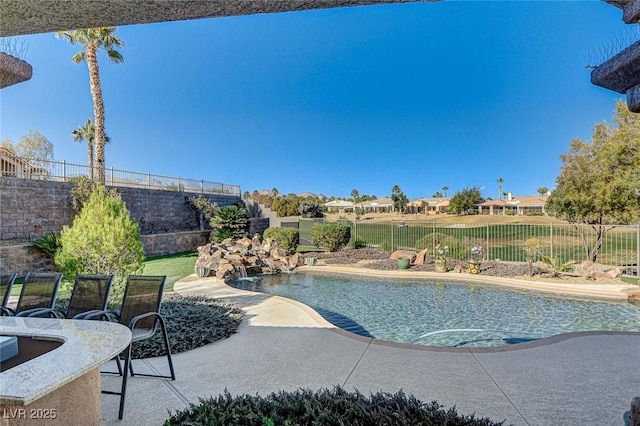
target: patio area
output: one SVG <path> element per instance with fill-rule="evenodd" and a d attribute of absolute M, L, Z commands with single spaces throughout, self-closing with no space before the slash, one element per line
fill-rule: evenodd
<path fill-rule="evenodd" d="M 640 333 L 580 333 L 555 337 L 513 347 L 452 349 L 392 344 L 352 335 L 335 328 L 312 310 L 297 302 L 273 296 L 236 290 L 211 278 L 198 278 L 193 275 L 177 282 L 174 290 L 181 294 L 205 295 L 234 302 L 245 310 L 245 318 L 237 333 L 229 338 L 173 357 L 178 380 L 172 381 L 135 377 L 129 380 L 124 421 L 117 420 L 118 396 L 102 395 L 102 421 L 104 425 L 160 425 L 169 415 L 168 411 L 182 409 L 202 397 L 216 396 L 226 389 L 233 394 L 265 395 L 273 391 L 309 388 L 313 390 L 341 385 L 347 390 L 357 389 L 364 393 L 382 391 L 394 393 L 401 389 L 425 402 L 436 400 L 447 407 L 456 406 L 459 413 L 470 413 L 515 425 L 583 424 L 620 425 L 633 397 L 638 396 L 640 377 Z M 166 357 L 137 361 L 135 368 L 159 371 L 166 369 Z M 102 389 L 117 389 L 120 382 L 119 376 L 102 376 Z"/>

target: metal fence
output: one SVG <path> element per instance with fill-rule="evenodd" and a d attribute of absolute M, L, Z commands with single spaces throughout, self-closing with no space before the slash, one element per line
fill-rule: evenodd
<path fill-rule="evenodd" d="M 473 224 L 386 220 L 338 220 L 351 228 L 351 246 L 372 247 L 387 251 L 402 249 L 421 250 L 427 248 L 431 254 L 436 244 L 446 245 L 449 251 L 447 257 L 458 260 L 468 260 L 471 254 L 471 247 L 482 246 L 484 260 L 526 261 L 525 242 L 533 237 L 537 239 L 540 256 L 547 256 L 565 261 L 573 260 L 579 263 L 589 259 L 589 249 L 595 245 L 597 238 L 595 230 L 590 225 L 580 225 L 576 227 L 568 224 L 511 224 L 481 223 Z M 639 276 L 640 252 L 640 225 L 618 225 L 608 227 L 597 257 L 597 263 L 620 268 L 624 275 Z M 301 241 L 311 241 L 310 231 L 314 224 L 313 220 L 301 220 L 299 228 Z"/>
<path fill-rule="evenodd" d="M 186 192 L 208 194 L 220 194 L 240 196 L 240 186 L 202 180 L 188 179 L 172 176 L 167 176 L 122 170 L 112 168 L 105 168 L 105 184 L 109 186 L 115 186 Z M 0 155 L 1 172 L 2 176 L 23 178 L 28 179 L 58 181 L 69 181 L 82 176 L 89 177 L 89 166 L 57 161 L 44 161 L 38 160 L 36 164 L 16 157 Z"/>

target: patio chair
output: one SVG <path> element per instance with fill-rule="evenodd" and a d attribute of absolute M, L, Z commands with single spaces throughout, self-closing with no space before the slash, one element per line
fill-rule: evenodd
<path fill-rule="evenodd" d="M 165 378 L 175 380 L 175 374 L 164 320 L 159 312 L 166 276 L 155 276 L 131 275 L 127 278 L 127 282 L 120 312 L 103 311 L 87 315 L 84 319 L 93 319 L 99 317 L 105 320 L 111 320 L 115 319 L 121 324 L 129 327 L 132 332 L 132 341 L 122 353 L 124 360 L 124 368 L 120 367 L 119 355 L 115 358 L 122 378 L 121 392 L 107 391 L 101 391 L 106 394 L 120 395 L 119 419 L 123 419 L 123 413 L 128 373 L 132 376 L 139 376 Z M 132 343 L 153 337 L 159 326 L 162 333 L 170 372 L 170 376 L 160 375 L 135 373 L 131 360 L 131 353 Z"/>
<path fill-rule="evenodd" d="M 59 286 L 62 279 L 62 273 L 33 273 L 29 272 L 26 276 L 23 283 L 21 292 L 15 310 L 7 307 L 3 309 L 2 314 L 5 315 L 26 316 L 30 313 L 43 308 L 53 308 L 54 306 Z"/>
<path fill-rule="evenodd" d="M 106 310 L 107 306 L 108 297 L 114 275 L 78 275 L 75 280 L 68 308 L 66 312 L 61 311 L 54 308 L 48 308 L 33 310 L 26 316 L 30 317 L 42 317 L 66 319 L 82 319 L 89 314 Z"/>
<path fill-rule="evenodd" d="M 2 302 L 0 306 L 0 310 L 3 312 L 1 315 L 3 315 L 8 303 L 10 296 L 11 290 L 17 274 L 15 273 L 0 273 L 0 293 L 2 296 Z M 7 310 L 7 315 L 11 311 Z"/>

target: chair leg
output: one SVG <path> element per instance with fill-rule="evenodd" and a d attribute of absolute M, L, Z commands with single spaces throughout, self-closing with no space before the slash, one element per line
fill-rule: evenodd
<path fill-rule="evenodd" d="M 121 421 L 123 418 L 124 405 L 126 393 L 127 380 L 128 376 L 127 372 L 129 368 L 131 359 L 131 345 L 130 343 L 125 353 L 124 364 L 124 374 L 122 374 L 122 383 L 120 395 L 119 415 L 118 417 Z"/>
<path fill-rule="evenodd" d="M 159 321 L 165 347 L 168 363 L 171 375 L 169 376 L 150 374 L 135 373 L 133 368 L 133 364 L 131 361 L 129 365 L 129 370 L 132 376 L 154 377 L 163 378 L 169 378 L 172 380 L 176 380 L 175 372 L 172 360 L 171 355 L 170 347 L 165 323 L 162 317 L 160 315 L 157 320 Z"/>
<path fill-rule="evenodd" d="M 162 317 L 159 318 L 159 319 L 163 336 L 166 352 L 172 380 L 175 380 L 175 373 L 173 364 L 171 356 L 171 352 L 167 333 L 165 323 Z"/>

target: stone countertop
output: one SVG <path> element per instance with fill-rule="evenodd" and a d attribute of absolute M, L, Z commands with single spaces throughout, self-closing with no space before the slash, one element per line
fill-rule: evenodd
<path fill-rule="evenodd" d="M 101 321 L 5 317 L 0 317 L 0 335 L 33 337 L 64 342 L 61 346 L 38 357 L 0 373 L 0 404 L 27 405 L 98 367 L 125 349 L 131 340 L 131 333 L 128 328 L 119 324 Z"/>

